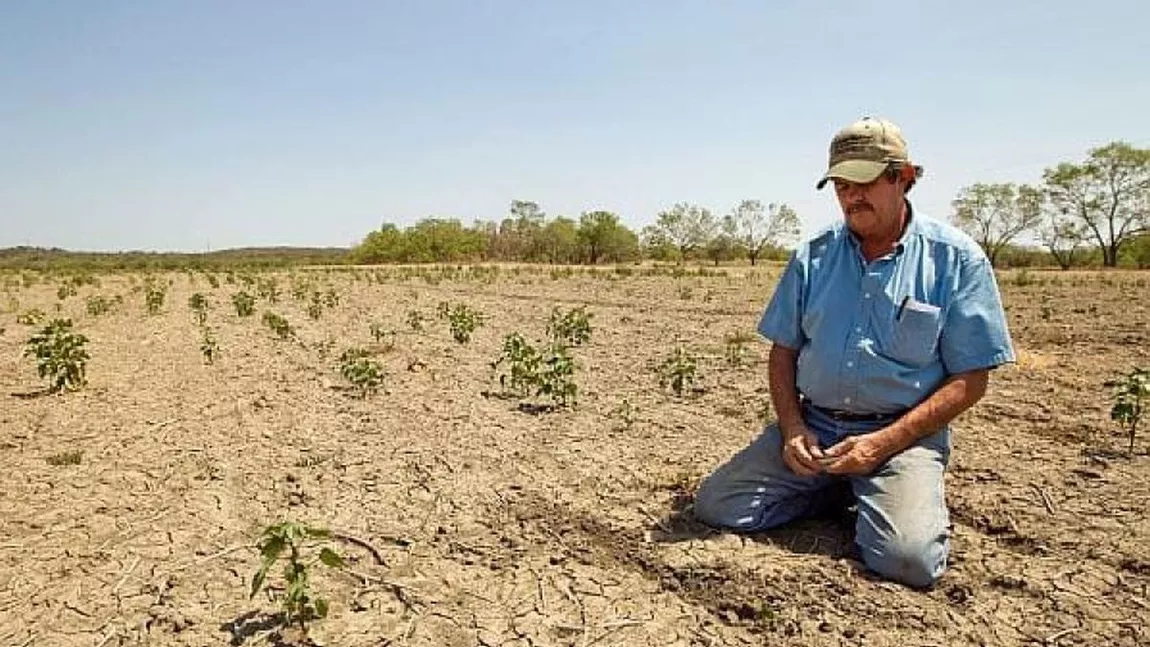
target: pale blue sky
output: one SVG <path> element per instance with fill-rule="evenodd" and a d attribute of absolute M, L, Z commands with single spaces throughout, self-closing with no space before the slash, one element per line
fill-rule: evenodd
<path fill-rule="evenodd" d="M 722 215 L 744 198 L 789 202 L 799 210 L 807 234 L 839 217 L 832 195 L 814 190 L 833 131 L 864 114 L 884 115 L 900 124 L 927 175 L 913 194 L 920 209 L 945 218 L 957 188 L 978 181 L 1037 181 L 1045 165 L 1082 159 L 1088 148 L 1118 139 L 1150 146 L 1150 3 L 1144 0 L 951 2 L 581 1 L 506 0 L 434 1 L 0 0 L 0 247 L 27 244 L 91 250 L 194 250 L 254 245 L 350 246 L 385 220 L 407 225 L 424 216 L 500 219 L 513 198 L 537 200 L 550 215 L 608 208 L 637 230 L 677 200 L 701 204 Z"/>

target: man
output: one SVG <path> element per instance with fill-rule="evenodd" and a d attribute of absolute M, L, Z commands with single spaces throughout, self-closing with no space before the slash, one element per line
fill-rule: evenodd
<path fill-rule="evenodd" d="M 950 542 L 942 479 L 950 454 L 949 422 L 983 397 L 991 368 L 1015 360 L 992 267 L 979 245 L 959 230 L 914 211 L 906 195 L 922 173 L 911 161 L 901 131 L 887 120 L 867 117 L 840 130 L 832 140 L 828 170 L 816 188 L 832 182 L 844 219 L 800 246 L 793 255 L 759 324 L 759 332 L 773 343 L 769 355 L 770 395 L 778 418 L 759 437 L 704 481 L 696 494 L 695 515 L 707 524 L 745 532 L 764 530 L 824 510 L 852 492 L 858 511 L 855 541 L 868 568 L 885 577 L 915 587 L 931 587 L 944 571 Z"/>

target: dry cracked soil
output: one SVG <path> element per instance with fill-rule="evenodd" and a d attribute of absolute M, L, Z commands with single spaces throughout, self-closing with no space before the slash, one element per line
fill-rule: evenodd
<path fill-rule="evenodd" d="M 168 292 L 160 314 L 145 313 L 143 274 L 103 274 L 60 301 L 57 291 L 65 276 L 5 275 L 0 326 L 0 646 L 49 646 L 322 644 L 334 646 L 757 645 L 1147 645 L 1150 614 L 1150 431 L 1137 438 L 1133 455 L 1109 416 L 1108 379 L 1150 362 L 1150 275 L 1118 272 L 1006 272 L 999 276 L 1019 361 L 994 372 L 988 396 L 956 421 L 947 492 L 953 525 L 951 568 L 937 587 L 923 593 L 872 578 L 852 560 L 850 519 L 816 519 L 748 537 L 714 532 L 691 519 L 692 492 L 701 478 L 760 432 L 768 409 L 765 342 L 727 343 L 735 333 L 751 334 L 781 269 L 777 266 L 678 272 L 635 267 L 580 270 L 504 265 L 491 268 L 321 268 L 251 275 L 178 273 L 150 277 Z M 553 411 L 503 396 L 492 364 L 509 332 L 540 340 L 553 307 L 591 312 L 591 342 L 575 349 L 577 406 Z M 331 602 L 328 618 L 313 621 L 308 636 L 278 627 L 282 581 L 274 568 L 267 590 L 249 600 L 248 583 L 260 560 L 255 542 L 264 526 L 288 520 L 329 528 L 346 568 L 312 567 L 311 586 Z M 34 308 L 51 318 L 69 316 L 89 339 L 88 385 L 64 394 L 45 394 L 24 343 L 38 327 L 19 322 Z M 339 354 L 349 346 L 365 347 L 386 371 L 381 389 L 360 399 L 337 370 Z M 697 381 L 681 397 L 660 386 L 656 369 L 680 344 L 699 359 Z M 468 304 L 486 316 L 468 344 L 455 343 L 436 311 L 441 302 Z M 199 291 L 211 301 L 207 322 L 220 349 L 214 364 L 205 363 L 188 298 Z M 260 297 L 254 317 L 237 317 L 230 295 L 266 287 L 271 278 L 280 292 L 275 303 Z M 285 316 L 295 333 L 281 341 L 260 320 L 266 310 Z M 122 297 L 106 314 L 89 314 L 86 303 L 94 296 Z M 314 294 L 337 296 L 314 320 L 306 312 Z M 426 319 L 420 331 L 408 323 L 412 310 Z"/>

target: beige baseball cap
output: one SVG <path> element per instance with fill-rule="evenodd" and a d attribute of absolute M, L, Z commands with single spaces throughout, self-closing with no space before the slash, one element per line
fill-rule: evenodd
<path fill-rule="evenodd" d="M 830 146 L 828 170 L 815 187 L 821 190 L 829 179 L 841 179 L 856 183 L 865 184 L 875 181 L 892 162 L 909 162 L 907 146 L 900 129 L 890 121 L 881 118 L 865 117 L 840 130 L 833 138 Z"/>

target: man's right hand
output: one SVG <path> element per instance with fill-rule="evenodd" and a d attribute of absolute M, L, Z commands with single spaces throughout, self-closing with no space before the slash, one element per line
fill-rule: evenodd
<path fill-rule="evenodd" d="M 823 468 L 819 460 L 824 454 L 818 443 L 817 436 L 802 424 L 785 432 L 780 430 L 783 435 L 783 457 L 785 464 L 798 476 L 814 476 L 822 472 Z"/>

